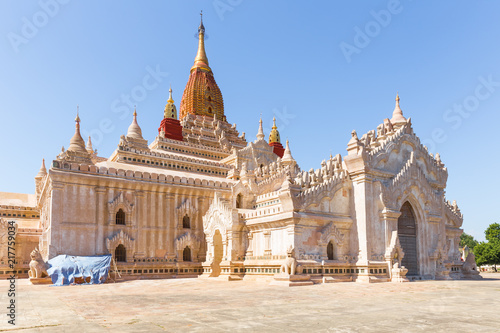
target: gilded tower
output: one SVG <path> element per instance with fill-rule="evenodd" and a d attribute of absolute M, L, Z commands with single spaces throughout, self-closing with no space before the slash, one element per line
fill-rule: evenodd
<path fill-rule="evenodd" d="M 273 152 L 281 158 L 283 155 L 285 150 L 282 145 L 280 139 L 280 135 L 276 125 L 276 119 L 274 116 L 273 120 L 273 124 L 272 129 L 269 136 L 269 146 L 273 147 Z"/>
<path fill-rule="evenodd" d="M 218 120 L 225 121 L 223 100 L 221 92 L 215 80 L 206 55 L 204 43 L 205 34 L 205 30 L 202 19 L 198 31 L 199 42 L 198 46 L 198 50 L 192 69 L 191 67 L 190 76 L 183 94 L 180 106 L 180 119 L 182 120 L 188 113 L 196 115 L 201 115 L 213 117 L 215 115 Z"/>

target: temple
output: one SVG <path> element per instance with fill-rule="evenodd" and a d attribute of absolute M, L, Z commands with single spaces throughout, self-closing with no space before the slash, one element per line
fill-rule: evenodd
<path fill-rule="evenodd" d="M 86 145 L 80 133 L 81 120 L 78 112 L 75 121 L 75 132 L 68 147 L 50 162 L 47 170 L 44 163 L 35 178 L 35 195 L 0 194 L 0 234 L 4 243 L 8 221 L 16 221 L 21 250 L 16 252 L 19 273 L 27 272 L 30 251 L 37 247 L 45 260 L 60 254 L 80 256 L 111 254 L 123 278 L 217 277 L 230 280 L 265 279 L 290 285 L 342 281 L 373 282 L 463 278 L 459 247 L 463 217 L 456 203 L 447 201 L 445 195 L 448 172 L 438 154 L 431 154 L 413 131 L 411 119 L 403 115 L 398 94 L 392 115 L 381 115 L 382 122 L 360 137 L 355 131 L 346 137 L 347 153 L 327 156 L 316 169 L 302 170 L 292 154 L 293 140 L 283 146 L 275 120 L 267 142 L 261 121 L 256 126 L 256 137 L 249 139 L 227 120 L 222 95 L 210 66 L 205 48 L 205 27 L 201 21 L 198 31 L 198 50 L 183 93 L 178 114 L 171 87 L 165 108 L 156 112 L 135 110 L 127 131 L 116 140 L 116 150 L 107 158 L 98 156 L 89 138 Z M 144 137 L 140 118 L 146 114 L 157 114 L 159 127 L 145 129 L 144 133 L 156 135 L 150 143 Z M 5 249 L 1 255 L 0 274 L 7 272 Z"/>

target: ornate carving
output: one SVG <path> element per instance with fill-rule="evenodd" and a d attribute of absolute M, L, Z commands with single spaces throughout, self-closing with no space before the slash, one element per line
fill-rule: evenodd
<path fill-rule="evenodd" d="M 127 262 L 131 261 L 131 253 L 134 248 L 135 242 L 136 241 L 132 239 L 122 230 L 114 236 L 107 239 L 106 240 L 106 247 L 109 253 L 113 255 L 113 252 L 119 244 L 122 244 L 127 250 L 126 255 L 127 259 L 126 257 Z"/>
<path fill-rule="evenodd" d="M 204 230 L 207 240 L 212 239 L 216 230 L 219 229 L 224 238 L 227 232 L 232 229 L 233 219 L 237 219 L 237 213 L 235 213 L 229 204 L 224 201 L 215 193 L 214 198 L 207 212 L 203 217 L 203 222 Z"/>
<path fill-rule="evenodd" d="M 115 214 L 119 211 L 120 207 L 126 214 L 126 218 L 125 225 L 129 225 L 132 224 L 133 219 L 131 218 L 134 211 L 135 206 L 133 202 L 133 198 L 132 194 L 121 192 L 110 202 L 108 202 L 109 222 L 111 225 L 115 220 Z"/>
<path fill-rule="evenodd" d="M 174 243 L 175 247 L 178 251 L 182 251 L 186 246 L 188 246 L 193 250 L 198 251 L 199 248 L 201 244 L 201 241 L 195 236 L 190 232 L 188 232 L 176 238 Z"/>
<path fill-rule="evenodd" d="M 344 244 L 344 234 L 341 233 L 339 229 L 337 229 L 333 223 L 333 222 L 328 223 L 323 229 L 321 233 L 321 243 L 326 244 L 331 240 L 334 240 L 337 245 L 337 246 L 342 247 Z"/>
<path fill-rule="evenodd" d="M 192 200 L 188 198 L 183 201 L 181 205 L 177 207 L 177 216 L 178 222 L 182 227 L 183 219 L 186 215 L 190 218 L 191 224 L 194 223 L 197 216 L 198 210 L 196 203 L 198 201 Z"/>

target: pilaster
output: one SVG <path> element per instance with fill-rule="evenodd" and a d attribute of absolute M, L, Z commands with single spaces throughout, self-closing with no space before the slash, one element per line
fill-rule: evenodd
<path fill-rule="evenodd" d="M 95 187 L 96 199 L 96 227 L 95 252 L 96 255 L 101 255 L 106 253 L 105 249 L 104 228 L 107 223 L 107 217 L 106 210 L 107 206 L 106 193 L 106 188 L 100 187 Z"/>

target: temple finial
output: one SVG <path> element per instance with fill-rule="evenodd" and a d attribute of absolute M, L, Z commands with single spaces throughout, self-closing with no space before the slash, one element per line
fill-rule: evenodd
<path fill-rule="evenodd" d="M 259 121 L 259 127 L 258 132 L 256 136 L 258 140 L 263 140 L 265 137 L 263 130 L 262 119 L 262 113 Z"/>
<path fill-rule="evenodd" d="M 282 159 L 283 164 L 288 165 L 292 165 L 296 164 L 296 162 L 292 156 L 291 153 L 289 145 L 289 141 L 287 138 L 286 142 L 286 146 L 283 154 Z"/>
<path fill-rule="evenodd" d="M 79 105 L 77 105 L 77 114 L 75 120 L 75 122 L 79 123 L 80 122 L 79 113 Z"/>
<path fill-rule="evenodd" d="M 397 125 L 404 124 L 408 121 L 406 119 L 403 115 L 403 113 L 400 107 L 400 101 L 399 92 L 397 92 L 396 100 L 395 98 L 396 103 L 391 120 L 390 120 L 393 125 Z"/>
<path fill-rule="evenodd" d="M 172 97 L 172 89 L 170 84 L 169 93 L 169 98 L 167 102 L 170 103 L 174 103 L 174 101 Z"/>
<path fill-rule="evenodd" d="M 202 12 L 200 13 L 201 17 L 200 25 L 198 29 L 198 34 L 199 42 L 197 54 L 195 58 L 194 65 L 191 70 L 196 69 L 194 68 L 199 68 L 203 69 L 207 71 L 211 71 L 208 60 L 205 50 L 204 42 L 205 34 L 205 29 L 203 23 L 202 16 Z"/>
<path fill-rule="evenodd" d="M 137 116 L 136 107 L 134 107 L 133 121 L 132 122 L 128 129 L 127 136 L 135 139 L 139 139 L 143 140 L 142 133 L 142 131 L 137 121 Z"/>
<path fill-rule="evenodd" d="M 91 137 L 89 134 L 87 143 L 86 147 L 87 151 L 92 152 L 93 152 L 93 148 L 91 138 Z"/>
<path fill-rule="evenodd" d="M 198 30 L 199 34 L 200 32 L 204 33 L 205 31 L 205 29 L 203 23 L 203 12 L 201 9 L 200 14 L 200 25 Z"/>
<path fill-rule="evenodd" d="M 280 143 L 280 137 L 279 132 L 277 129 L 276 123 L 276 119 L 277 118 L 273 117 L 273 124 L 272 129 L 269 136 L 269 143 L 274 143 L 272 142 Z"/>
<path fill-rule="evenodd" d="M 47 173 L 47 171 L 45 165 L 45 161 L 43 158 L 42 163 L 42 164 L 38 173 L 35 177 L 36 180 L 41 180 Z"/>
<path fill-rule="evenodd" d="M 68 146 L 68 151 L 78 152 L 81 153 L 85 153 L 87 152 L 85 148 L 85 143 L 80 133 L 80 125 L 79 110 L 79 106 L 77 106 L 77 115 L 75 119 L 76 124 L 75 125 L 75 133 L 72 138 L 71 137 L 69 148 Z"/>
<path fill-rule="evenodd" d="M 137 115 L 136 108 L 136 105 L 134 105 L 134 114 L 133 112 L 134 119 Z"/>

